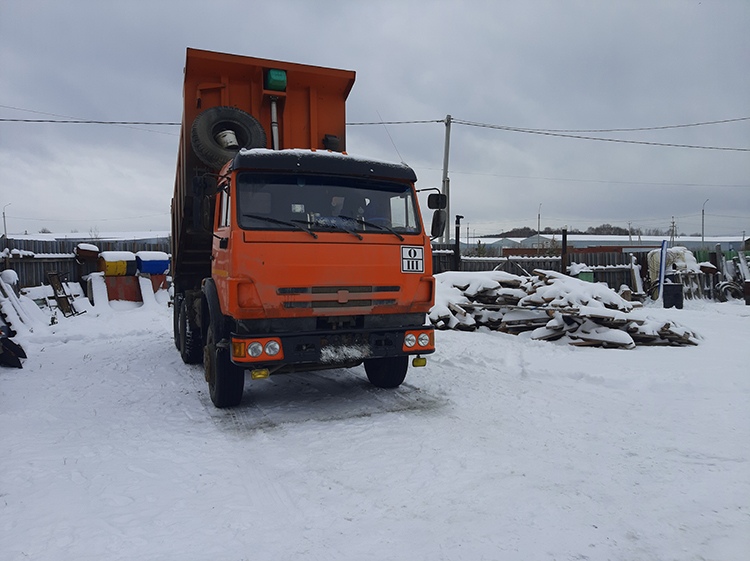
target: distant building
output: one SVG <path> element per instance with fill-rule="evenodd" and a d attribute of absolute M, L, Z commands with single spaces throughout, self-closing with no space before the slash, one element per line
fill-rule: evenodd
<path fill-rule="evenodd" d="M 661 236 L 574 235 L 567 235 L 567 247 L 574 248 L 615 247 L 625 252 L 637 252 L 648 251 L 660 247 L 663 240 L 670 242 L 669 237 Z M 685 247 L 692 251 L 703 249 L 714 250 L 717 244 L 721 246 L 722 251 L 741 250 L 746 246 L 749 240 L 743 240 L 739 237 L 719 236 L 706 236 L 703 241 L 700 236 L 679 236 L 669 245 Z M 539 246 L 543 249 L 560 248 L 562 244 L 562 235 L 539 234 L 524 239 L 512 238 L 476 238 L 472 243 L 478 240 L 490 247 L 522 247 L 536 250 Z"/>

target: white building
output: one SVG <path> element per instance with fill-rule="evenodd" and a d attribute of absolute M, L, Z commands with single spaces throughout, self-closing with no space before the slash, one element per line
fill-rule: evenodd
<path fill-rule="evenodd" d="M 750 247 L 750 240 L 744 240 L 740 237 L 718 236 L 707 236 L 702 240 L 700 236 L 676 236 L 673 242 L 669 237 L 661 236 L 627 236 L 607 235 L 584 235 L 576 234 L 567 236 L 567 245 L 571 248 L 604 247 L 609 246 L 621 248 L 626 252 L 648 251 L 661 247 L 662 241 L 666 239 L 670 246 L 681 246 L 693 251 L 703 249 L 713 251 L 717 244 L 721 246 L 722 251 L 741 251 L 745 247 Z M 470 241 L 472 246 L 478 241 L 492 248 L 511 247 L 538 248 L 562 247 L 562 235 L 539 234 L 524 239 L 512 238 L 476 238 Z"/>

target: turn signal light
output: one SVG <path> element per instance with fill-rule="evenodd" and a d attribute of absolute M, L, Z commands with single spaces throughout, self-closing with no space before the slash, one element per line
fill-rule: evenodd
<path fill-rule="evenodd" d="M 236 338 L 232 340 L 231 346 L 233 359 L 237 362 L 249 362 L 276 361 L 284 358 L 283 348 L 280 339 L 276 338 L 266 338 L 254 340 L 250 340 L 241 338 Z"/>
<path fill-rule="evenodd" d="M 245 358 L 245 343 L 237 341 L 232 341 L 232 356 L 236 358 Z"/>

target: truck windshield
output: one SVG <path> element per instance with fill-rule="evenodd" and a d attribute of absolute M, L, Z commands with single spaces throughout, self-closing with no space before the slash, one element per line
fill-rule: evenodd
<path fill-rule="evenodd" d="M 415 234 L 420 233 L 421 227 L 411 186 L 403 183 L 334 177 L 259 174 L 247 172 L 239 175 L 237 185 L 237 203 L 238 223 L 241 228 L 251 230 L 290 230 L 299 229 L 299 225 L 310 231 L 341 231 L 353 233 L 359 237 L 362 232 L 388 235 Z"/>

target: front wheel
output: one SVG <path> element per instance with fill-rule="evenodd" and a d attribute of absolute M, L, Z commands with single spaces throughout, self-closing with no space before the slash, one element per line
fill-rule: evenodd
<path fill-rule="evenodd" d="M 213 403 L 217 408 L 227 408 L 239 405 L 242 399 L 244 387 L 244 370 L 232 363 L 230 357 L 228 348 L 217 346 L 216 329 L 213 325 L 208 330 L 206 344 L 204 348 L 204 366 L 206 379 L 208 383 L 210 396 Z"/>
<path fill-rule="evenodd" d="M 401 385 L 405 378 L 408 368 L 409 356 L 399 356 L 397 357 L 391 357 L 365 360 L 364 364 L 366 373 L 369 381 L 375 386 L 381 388 L 395 388 Z"/>

